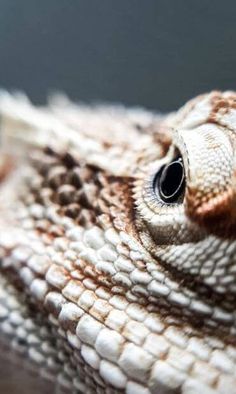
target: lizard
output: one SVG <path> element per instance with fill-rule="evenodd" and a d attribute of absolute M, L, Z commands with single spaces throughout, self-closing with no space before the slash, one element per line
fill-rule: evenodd
<path fill-rule="evenodd" d="M 0 197 L 0 343 L 8 344 L 20 357 L 29 359 L 36 365 L 39 375 L 54 381 L 69 392 L 120 394 L 197 394 L 236 393 L 236 93 L 213 91 L 192 99 L 179 110 L 168 115 L 162 115 L 138 108 L 128 109 L 121 106 L 89 106 L 76 104 L 61 96 L 51 100 L 46 107 L 35 107 L 23 94 L 13 95 L 2 91 L 0 98 L 1 128 Z"/>

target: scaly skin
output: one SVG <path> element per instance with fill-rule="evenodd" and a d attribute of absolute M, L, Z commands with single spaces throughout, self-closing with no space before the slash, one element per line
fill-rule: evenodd
<path fill-rule="evenodd" d="M 3 144 L 1 159 L 0 232 L 0 329 L 3 341 L 37 364 L 39 373 L 51 378 L 70 391 L 93 393 L 161 394 L 178 393 L 191 394 L 236 393 L 236 157 L 236 94 L 232 92 L 214 92 L 196 98 L 175 114 L 163 117 L 143 111 L 108 107 L 101 108 L 77 106 L 65 100 L 54 101 L 46 108 L 35 108 L 23 97 L 15 98 L 3 93 L 0 103 Z M 177 156 L 182 156 L 185 177 L 183 190 L 175 201 L 167 202 L 161 197 L 159 176 L 164 167 Z"/>

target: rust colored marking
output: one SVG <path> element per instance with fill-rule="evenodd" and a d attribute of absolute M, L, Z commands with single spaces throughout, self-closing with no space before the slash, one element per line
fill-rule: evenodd
<path fill-rule="evenodd" d="M 1 155 L 0 158 L 0 181 L 1 183 L 12 170 L 13 170 L 14 166 L 12 158 L 8 155 Z"/>

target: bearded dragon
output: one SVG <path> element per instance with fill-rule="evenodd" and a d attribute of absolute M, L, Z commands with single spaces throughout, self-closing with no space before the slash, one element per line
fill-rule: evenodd
<path fill-rule="evenodd" d="M 122 394 L 167 394 L 172 393 L 195 394 L 236 393 L 236 103 L 236 93 L 215 91 L 193 99 L 177 112 L 164 116 L 139 109 L 126 109 L 122 107 L 77 105 L 62 97 L 52 100 L 47 107 L 34 107 L 23 95 L 13 96 L 3 92 L 0 97 L 1 129 L 0 180 L 0 343 L 7 344 L 23 359 L 27 358 L 36 365 L 39 375 L 53 380 L 70 392 Z"/>

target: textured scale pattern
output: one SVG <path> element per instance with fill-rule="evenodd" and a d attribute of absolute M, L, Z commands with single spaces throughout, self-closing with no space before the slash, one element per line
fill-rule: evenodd
<path fill-rule="evenodd" d="M 34 108 L 24 96 L 14 97 L 3 92 L 0 100 L 2 147 L 0 159 L 0 332 L 3 341 L 23 358 L 32 360 L 39 374 L 70 392 L 146 394 L 197 394 L 236 393 L 236 178 L 236 95 L 232 92 L 213 92 L 192 100 L 176 113 L 164 117 L 139 109 L 127 110 L 123 108 L 78 106 L 61 97 L 53 101 L 46 108 Z M 167 204 L 160 200 L 153 187 L 158 171 L 176 156 L 177 151 L 183 158 L 186 182 L 183 199 L 174 204 Z"/>

